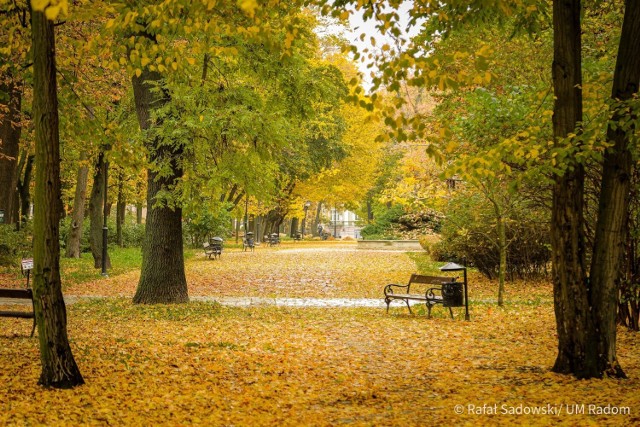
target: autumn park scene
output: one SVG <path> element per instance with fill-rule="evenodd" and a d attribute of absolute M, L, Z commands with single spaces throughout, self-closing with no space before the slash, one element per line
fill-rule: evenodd
<path fill-rule="evenodd" d="M 640 177 L 638 142 L 640 67 L 640 1 L 454 0 L 196 0 L 129 1 L 0 0 L 0 426 L 142 425 L 285 426 L 565 425 L 570 426 L 640 426 Z"/>

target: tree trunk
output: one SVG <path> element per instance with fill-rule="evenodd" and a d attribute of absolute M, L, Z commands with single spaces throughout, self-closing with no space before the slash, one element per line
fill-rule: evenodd
<path fill-rule="evenodd" d="M 597 377 L 598 371 L 595 363 L 596 349 L 595 332 L 591 314 L 586 283 L 584 217 L 584 167 L 575 161 L 562 176 L 556 176 L 553 191 L 551 227 L 552 261 L 552 276 L 554 288 L 554 304 L 558 337 L 558 355 L 553 368 L 554 372 L 572 374 L 579 378 Z M 553 131 L 557 146 L 561 146 L 568 135 L 576 131 L 576 126 L 582 119 L 581 40 L 580 16 L 581 10 L 580 0 L 553 1 L 554 57 L 552 70 L 555 97 L 553 121 Z"/>
<path fill-rule="evenodd" d="M 147 142 L 151 167 L 148 172 L 146 233 L 144 242 L 141 275 L 133 303 L 177 303 L 188 302 L 188 292 L 184 267 L 182 227 L 182 210 L 178 203 L 171 205 L 157 199 L 159 193 L 173 190 L 183 173 L 180 163 L 183 148 L 178 145 L 168 144 L 157 136 Z M 168 96 L 158 89 L 162 81 L 161 74 L 145 69 L 139 77 L 134 76 L 132 80 L 136 109 L 140 128 L 147 131 L 152 125 L 150 115 L 153 110 L 160 107 L 169 101 Z M 161 161 L 170 164 L 170 174 L 160 174 L 154 168 Z"/>
<path fill-rule="evenodd" d="M 39 382 L 42 386 L 60 388 L 69 388 L 85 383 L 72 354 L 68 339 L 66 310 L 61 288 L 59 264 L 59 221 L 61 209 L 60 196 L 60 178 L 59 133 L 55 57 L 55 43 L 53 23 L 46 18 L 44 12 L 32 11 L 32 33 L 34 86 L 33 121 L 35 128 L 36 162 L 36 180 L 33 248 L 34 265 L 33 274 L 34 308 L 37 321 L 42 370 Z"/>
<path fill-rule="evenodd" d="M 4 223 L 9 224 L 14 224 L 19 219 L 15 217 L 15 206 L 17 194 L 16 189 L 17 188 L 19 143 L 21 134 L 20 116 L 22 96 L 22 84 L 13 80 L 11 75 L 5 76 L 6 82 L 0 83 L 0 92 L 8 93 L 8 102 L 5 104 L 0 104 L 0 210 L 4 210 Z"/>
<path fill-rule="evenodd" d="M 124 194 L 124 175 L 121 170 L 118 175 L 118 190 L 116 206 L 116 236 L 117 243 L 119 247 L 124 247 L 123 237 L 123 233 L 122 229 L 125 218 L 125 214 L 126 202 Z"/>
<path fill-rule="evenodd" d="M 504 218 L 500 215 L 496 216 L 497 224 L 499 253 L 498 289 L 498 306 L 504 306 L 504 297 L 505 283 L 507 264 L 507 247 L 508 249 L 506 234 L 506 228 Z"/>
<path fill-rule="evenodd" d="M 78 169 L 73 211 L 70 230 L 67 241 L 65 257 L 70 258 L 80 258 L 81 254 L 81 240 L 83 233 L 83 226 L 85 211 L 86 193 L 88 178 L 87 153 L 83 150 L 80 155 L 80 165 Z"/>
<path fill-rule="evenodd" d="M 590 275 L 591 283 L 591 296 L 598 333 L 598 371 L 602 374 L 619 377 L 626 377 L 616 359 L 616 324 L 619 287 L 623 255 L 625 251 L 626 220 L 629 207 L 629 199 L 632 169 L 632 154 L 630 148 L 630 137 L 635 134 L 635 120 L 631 120 L 631 129 L 620 126 L 614 127 L 610 124 L 607 133 L 607 140 L 615 145 L 605 151 L 599 205 Z M 616 101 L 626 101 L 632 99 L 637 92 L 640 81 L 640 2 L 633 0 L 626 0 L 625 5 L 625 12 L 612 89 L 612 99 Z M 630 117 L 626 107 L 621 110 L 614 110 L 612 116 L 612 124 Z M 638 115 L 637 111 L 631 111 L 632 118 L 637 119 Z"/>
<path fill-rule="evenodd" d="M 105 190 L 105 153 L 102 149 L 98 156 L 94 171 L 93 187 L 91 192 L 89 204 L 90 224 L 90 232 L 89 241 L 92 254 L 94 261 L 94 268 L 98 269 L 102 267 L 103 246 L 104 204 Z M 106 268 L 109 269 L 111 268 L 110 258 L 107 252 L 106 263 Z"/>
<path fill-rule="evenodd" d="M 291 219 L 290 236 L 291 237 L 293 238 L 297 234 L 298 230 L 299 219 L 296 217 L 295 217 Z"/>

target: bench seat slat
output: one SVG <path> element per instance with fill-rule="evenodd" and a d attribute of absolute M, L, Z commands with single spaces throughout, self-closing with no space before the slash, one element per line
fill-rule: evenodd
<path fill-rule="evenodd" d="M 26 299 L 32 299 L 33 294 L 31 289 L 8 289 L 0 289 L 0 298 Z"/>
<path fill-rule="evenodd" d="M 7 317 L 22 318 L 29 319 L 34 318 L 34 313 L 30 312 L 9 311 L 0 311 L 0 317 Z"/>
<path fill-rule="evenodd" d="M 385 296 L 392 299 L 399 299 L 420 300 L 426 301 L 429 300 L 440 300 L 443 298 L 440 296 L 435 296 L 427 298 L 426 295 L 410 294 L 386 294 Z"/>

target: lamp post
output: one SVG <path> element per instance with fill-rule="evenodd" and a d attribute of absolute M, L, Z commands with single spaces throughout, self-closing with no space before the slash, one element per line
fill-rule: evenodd
<path fill-rule="evenodd" d="M 442 271 L 463 271 L 463 275 L 464 283 L 463 281 L 464 291 L 465 316 L 465 320 L 469 322 L 470 318 L 468 304 L 468 296 L 467 281 L 467 277 L 466 260 L 463 259 L 463 267 L 457 264 L 452 262 L 446 264 L 439 269 Z"/>
<path fill-rule="evenodd" d="M 302 225 L 302 237 L 304 238 L 305 233 L 306 223 L 307 212 L 310 206 L 311 206 L 311 202 L 310 201 L 306 201 L 304 205 L 304 215 Z"/>

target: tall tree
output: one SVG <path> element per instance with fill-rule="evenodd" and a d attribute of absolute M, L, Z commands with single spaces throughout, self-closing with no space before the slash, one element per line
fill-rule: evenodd
<path fill-rule="evenodd" d="M 48 3 L 39 2 L 41 10 L 31 10 L 34 86 L 33 116 L 35 127 L 36 153 L 36 175 L 33 252 L 34 258 L 34 306 L 38 330 L 42 370 L 39 383 L 44 386 L 59 388 L 67 388 L 81 385 L 84 381 L 71 351 L 67 334 L 67 320 L 66 309 L 62 294 L 59 264 L 59 222 L 61 209 L 60 190 L 60 169 L 58 103 L 57 99 L 54 24 L 44 13 Z"/>
<path fill-rule="evenodd" d="M 640 81 L 640 1 L 626 0 L 625 11 L 611 93 L 612 103 L 612 118 L 607 130 L 607 141 L 613 145 L 605 152 L 595 238 L 590 273 L 590 296 L 598 339 L 596 364 L 598 376 L 604 373 L 615 376 L 625 376 L 616 358 L 616 327 L 618 294 L 620 287 L 622 261 L 625 251 L 627 219 L 632 175 L 632 165 L 631 138 L 637 130 L 635 123 L 639 114 L 636 108 L 626 102 L 632 100 L 638 92 Z"/>
<path fill-rule="evenodd" d="M 80 156 L 80 160 L 81 164 L 78 168 L 75 193 L 74 200 L 72 217 L 70 229 L 67 239 L 65 256 L 68 258 L 80 258 L 81 252 L 81 242 L 85 211 L 86 194 L 88 178 L 87 152 L 83 150 Z"/>
<path fill-rule="evenodd" d="M 19 218 L 14 218 L 14 211 L 13 207 L 17 202 L 17 172 L 19 145 L 21 130 L 20 118 L 22 95 L 22 82 L 16 80 L 10 75 L 0 76 L 0 210 L 4 210 L 4 223 L 13 224 Z"/>

